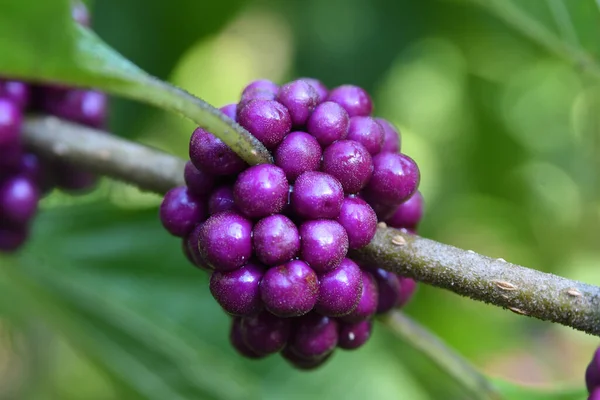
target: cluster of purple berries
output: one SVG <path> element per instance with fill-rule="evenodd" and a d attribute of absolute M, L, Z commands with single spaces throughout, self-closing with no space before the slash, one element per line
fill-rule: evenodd
<path fill-rule="evenodd" d="M 96 182 L 94 176 L 75 167 L 59 161 L 44 160 L 35 154 L 28 152 L 21 141 L 21 129 L 24 113 L 31 111 L 49 114 L 88 126 L 99 128 L 104 125 L 107 106 L 107 97 L 101 92 L 52 85 L 48 86 L 32 85 L 16 80 L 0 79 L 0 252 L 12 252 L 21 247 L 27 238 L 31 222 L 37 210 L 40 197 L 54 187 L 69 191 L 77 191 L 89 188 Z M 84 25 L 89 25 L 89 15 L 85 6 L 81 2 L 73 6 L 73 16 L 76 21 Z"/>
<path fill-rule="evenodd" d="M 591 361 L 586 370 L 585 377 L 586 384 L 589 394 L 588 400 L 600 400 L 600 347 L 595 352 L 593 357 Z"/>
<path fill-rule="evenodd" d="M 281 86 L 267 80 L 254 81 L 244 89 L 239 103 L 225 106 L 221 111 L 249 131 L 272 152 L 275 163 L 249 166 L 219 139 L 199 127 L 192 134 L 189 151 L 191 161 L 185 167 L 185 186 L 174 188 L 166 194 L 160 209 L 161 222 L 170 233 L 183 239 L 183 250 L 194 265 L 211 273 L 210 291 L 222 308 L 233 317 L 230 340 L 239 353 L 250 358 L 259 358 L 278 352 L 293 365 L 301 369 L 315 368 L 329 358 L 335 348 L 357 349 L 371 337 L 373 317 L 406 304 L 415 289 L 415 282 L 375 266 L 359 265 L 348 256 L 348 250 L 366 246 L 374 237 L 379 220 L 392 227 L 415 230 L 422 216 L 423 199 L 417 190 L 420 178 L 419 169 L 413 160 L 400 152 L 400 133 L 386 120 L 371 117 L 373 105 L 369 94 L 358 86 L 345 85 L 329 90 L 316 79 L 300 79 Z"/>

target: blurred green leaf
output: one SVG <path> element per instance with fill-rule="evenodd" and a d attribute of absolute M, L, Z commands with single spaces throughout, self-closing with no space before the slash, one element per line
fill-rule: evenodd
<path fill-rule="evenodd" d="M 587 396 L 587 392 L 583 386 L 583 382 L 581 388 L 564 388 L 550 389 L 528 388 L 512 383 L 497 379 L 494 382 L 503 395 L 505 395 L 507 400 L 584 400 Z"/>

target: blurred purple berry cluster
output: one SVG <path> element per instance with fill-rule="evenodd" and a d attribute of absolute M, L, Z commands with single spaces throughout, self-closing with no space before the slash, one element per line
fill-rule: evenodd
<path fill-rule="evenodd" d="M 21 247 L 27 239 L 32 220 L 37 210 L 40 197 L 55 187 L 68 191 L 78 191 L 90 188 L 95 184 L 95 176 L 63 162 L 46 160 L 28 151 L 24 146 L 21 139 L 21 130 L 24 113 L 29 112 L 38 112 L 52 115 L 84 125 L 97 128 L 103 127 L 106 119 L 107 101 L 106 95 L 97 91 L 72 88 L 55 85 L 33 85 L 18 80 L 0 79 L 0 252 L 12 252 Z M 73 17 L 79 24 L 89 25 L 89 14 L 87 8 L 80 2 L 73 6 Z"/>
<path fill-rule="evenodd" d="M 351 350 L 362 346 L 371 336 L 374 316 L 406 304 L 415 290 L 416 282 L 372 265 L 360 265 L 349 257 L 348 251 L 366 246 L 374 236 L 379 222 L 415 233 L 422 215 L 423 199 L 417 190 L 420 179 L 419 169 L 413 160 L 400 152 L 400 134 L 389 121 L 372 117 L 373 105 L 369 94 L 359 86 L 345 85 L 329 90 L 318 80 L 305 78 L 279 86 L 267 80 L 254 81 L 243 90 L 239 103 L 225 106 L 221 111 L 245 128 L 272 152 L 275 164 L 248 165 L 219 139 L 199 127 L 192 134 L 189 151 L 190 159 L 185 169 L 186 186 L 174 188 L 166 194 L 160 209 L 161 222 L 170 233 L 183 239 L 183 250 L 193 264 L 211 274 L 210 291 L 222 308 L 233 317 L 229 340 L 239 353 L 250 358 L 260 358 L 278 352 L 296 368 L 312 369 L 326 361 L 336 348 Z"/>
<path fill-rule="evenodd" d="M 595 352 L 593 357 L 586 370 L 585 377 L 586 384 L 589 394 L 588 400 L 600 400 L 600 347 Z"/>

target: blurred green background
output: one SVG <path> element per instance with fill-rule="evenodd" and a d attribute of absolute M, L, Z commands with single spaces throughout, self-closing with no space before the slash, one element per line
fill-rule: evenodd
<path fill-rule="evenodd" d="M 421 188 L 427 203 L 421 235 L 533 268 L 600 285 L 600 69 L 583 58 L 573 63 L 554 53 L 600 57 L 600 7 L 592 0 L 561 0 L 486 1 L 384 0 L 200 0 L 104 0 L 92 4 L 94 27 L 103 39 L 148 72 L 176 84 L 216 106 L 236 101 L 243 86 L 252 79 L 268 78 L 280 83 L 303 75 L 319 78 L 330 87 L 348 82 L 363 86 L 373 95 L 377 115 L 390 119 L 401 129 L 403 151 L 415 159 L 423 171 Z M 339 352 L 324 368 L 315 372 L 296 372 L 276 356 L 263 361 L 244 361 L 227 344 L 228 319 L 209 296 L 206 275 L 190 267 L 180 251 L 180 242 L 163 231 L 157 218 L 158 196 L 142 193 L 124 184 L 104 180 L 96 192 L 75 199 L 56 192 L 45 200 L 29 245 L 19 257 L 0 259 L 7 267 L 0 276 L 0 394 L 6 399 L 302 399 L 306 398 L 467 399 L 469 395 L 423 356 L 379 326 L 372 341 L 358 352 Z M 489 375 L 531 386 L 583 385 L 583 371 L 597 344 L 597 338 L 471 301 L 445 291 L 423 286 L 406 311 Z M 127 101 L 113 99 L 110 125 L 113 132 L 185 156 L 192 125 L 174 116 Z"/>

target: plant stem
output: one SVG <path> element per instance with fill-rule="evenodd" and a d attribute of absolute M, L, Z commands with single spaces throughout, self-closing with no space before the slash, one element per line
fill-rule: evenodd
<path fill-rule="evenodd" d="M 467 390 L 470 392 L 474 399 L 487 400 L 498 400 L 503 399 L 501 395 L 485 376 L 459 354 L 454 351 L 449 347 L 439 338 L 418 323 L 399 311 L 394 311 L 381 318 L 384 325 L 396 335 L 424 354 L 439 367 L 448 373 Z"/>
<path fill-rule="evenodd" d="M 389 228 L 379 228 L 374 238 L 369 245 L 351 254 L 356 259 L 474 299 L 508 309 L 518 314 L 559 323 L 600 337 L 600 287 L 590 285 L 509 263 L 501 259 L 493 259 L 468 250 L 464 250 Z M 154 149 L 113 136 L 108 133 L 85 128 L 50 117 L 34 117 L 26 120 L 23 129 L 24 140 L 32 150 L 45 156 L 62 159 L 80 166 L 85 169 L 130 183 L 143 189 L 163 193 L 170 188 L 183 184 L 183 160 Z"/>

